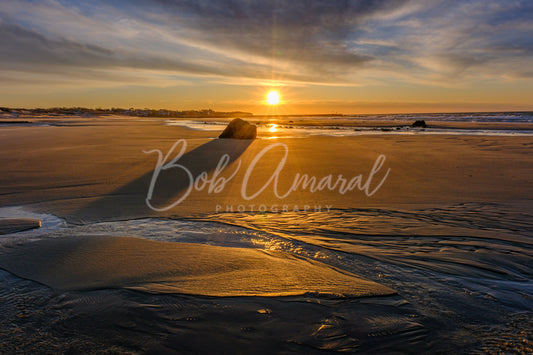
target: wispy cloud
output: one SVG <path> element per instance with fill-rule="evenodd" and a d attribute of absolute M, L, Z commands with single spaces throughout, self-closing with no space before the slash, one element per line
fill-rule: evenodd
<path fill-rule="evenodd" d="M 395 80 L 421 83 L 452 82 L 458 78 L 530 78 L 533 55 L 533 3 L 526 0 L 509 2 L 476 0 L 467 2 L 434 0 L 421 2 L 412 0 L 364 1 L 288 1 L 210 0 L 56 1 L 3 0 L 0 4 L 0 78 L 31 73 L 49 74 L 61 82 L 72 75 L 119 83 L 127 83 L 126 73 L 149 71 L 155 73 L 151 84 L 170 85 L 173 79 L 194 81 L 198 77 L 227 82 L 234 78 L 236 82 L 280 80 L 286 83 L 303 83 L 357 85 Z M 145 82 L 145 75 L 131 75 L 131 80 Z"/>

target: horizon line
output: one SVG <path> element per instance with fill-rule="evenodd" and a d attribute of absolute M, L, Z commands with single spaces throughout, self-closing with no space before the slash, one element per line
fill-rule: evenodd
<path fill-rule="evenodd" d="M 187 109 L 145 108 L 127 108 L 113 107 L 109 108 L 95 107 L 95 108 L 76 106 L 65 107 L 60 106 L 50 107 L 36 107 L 32 108 L 0 106 L 0 111 L 6 112 L 6 110 L 11 111 L 24 110 L 31 111 L 40 110 L 44 111 L 71 110 L 104 111 L 166 111 L 174 113 L 197 112 L 212 112 L 215 114 L 235 114 L 239 113 L 248 114 L 243 116 L 264 117 L 293 117 L 312 116 L 316 117 L 331 116 L 343 117 L 356 116 L 363 116 L 378 115 L 382 116 L 393 115 L 413 115 L 436 114 L 461 114 L 484 113 L 533 113 L 533 109 L 529 110 L 507 110 L 485 111 L 450 111 L 406 112 L 376 113 L 339 113 L 335 112 L 329 113 L 315 113 L 281 114 L 258 114 L 251 112 L 238 110 L 222 111 L 217 111 L 209 108 L 195 109 Z"/>

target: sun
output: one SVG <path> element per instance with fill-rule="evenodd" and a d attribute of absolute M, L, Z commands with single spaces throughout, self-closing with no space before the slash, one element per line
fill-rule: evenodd
<path fill-rule="evenodd" d="M 280 96 L 278 92 L 274 90 L 272 90 L 268 92 L 266 102 L 270 105 L 278 105 L 280 102 Z"/>

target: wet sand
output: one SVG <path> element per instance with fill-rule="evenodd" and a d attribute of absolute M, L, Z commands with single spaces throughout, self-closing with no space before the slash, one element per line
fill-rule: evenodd
<path fill-rule="evenodd" d="M 14 233 L 36 228 L 40 228 L 41 224 L 41 221 L 37 219 L 23 218 L 2 218 L 0 221 L 0 235 Z"/>
<path fill-rule="evenodd" d="M 139 238 L 95 236 L 72 236 L 38 241 L 7 249 L 0 256 L 0 267 L 24 278 L 31 279 L 51 287 L 58 292 L 64 291 L 125 288 L 154 293 L 174 293 L 220 297 L 237 296 L 297 296 L 310 295 L 328 297 L 362 297 L 391 295 L 395 293 L 392 289 L 333 268 L 319 262 L 298 258 L 286 253 L 245 248 L 231 248 L 198 244 L 151 241 Z"/>
<path fill-rule="evenodd" d="M 259 139 L 252 141 L 212 140 L 213 132 L 193 130 L 177 126 L 163 126 L 161 122 L 107 119 L 47 127 L 11 127 L 0 130 L 0 138 L 4 145 L 0 155 L 4 171 L 0 178 L 0 205 L 28 205 L 38 210 L 52 213 L 73 222 L 134 218 L 147 216 L 188 217 L 217 212 L 217 206 L 277 205 L 300 206 L 319 204 L 336 208 L 385 207 L 414 208 L 427 205 L 448 205 L 469 202 L 492 202 L 530 200 L 533 195 L 533 159 L 531 153 L 533 143 L 529 137 L 463 136 L 425 136 L 391 135 L 347 137 L 314 137 L 294 139 Z M 292 185 L 296 174 L 304 174 L 319 179 L 332 173 L 334 179 L 340 175 L 349 179 L 361 174 L 363 183 L 367 180 L 379 155 L 386 157 L 382 167 L 374 176 L 371 188 L 376 187 L 390 168 L 390 173 L 379 190 L 370 197 L 358 189 L 341 194 L 338 189 L 312 192 L 301 187 L 281 200 L 272 192 L 272 183 L 254 199 L 246 200 L 241 195 L 242 181 L 254 158 L 264 149 L 276 142 L 287 146 L 287 160 L 280 172 L 277 186 L 280 194 L 285 194 Z M 146 206 L 146 198 L 157 160 L 157 153 L 146 154 L 142 151 L 159 150 L 164 156 L 178 139 L 186 139 L 186 152 L 177 162 L 188 168 L 194 179 L 204 170 L 212 175 L 224 153 L 230 156 L 226 169 L 218 176 L 228 178 L 237 169 L 235 176 L 218 192 L 209 192 L 209 185 L 199 191 L 192 189 L 183 202 L 165 211 L 154 211 Z M 183 170 L 172 169 L 161 173 L 155 184 L 153 206 L 161 208 L 168 206 L 186 194 L 191 181 Z M 269 151 L 253 168 L 247 185 L 247 194 L 251 195 L 261 189 L 279 165 L 285 150 L 279 145 Z"/>
<path fill-rule="evenodd" d="M 414 352 L 503 351 L 526 351 L 531 344 L 531 237 L 533 196 L 533 141 L 531 137 L 386 135 L 349 137 L 311 137 L 271 139 L 272 133 L 253 141 L 213 140 L 213 132 L 163 125 L 161 121 L 125 118 L 77 119 L 50 119 L 51 126 L 11 126 L 0 129 L 1 142 L 0 206 L 25 206 L 31 210 L 54 214 L 70 223 L 66 229 L 19 241 L 14 233 L 0 245 L 0 266 L 11 273 L 1 271 L 0 311 L 7 316 L 0 329 L 5 351 L 75 351 L 160 352 L 237 351 L 250 352 L 260 346 L 265 353 L 309 351 Z M 287 158 L 276 182 L 279 193 L 288 191 L 296 175 L 358 177 L 363 186 L 381 154 L 385 159 L 369 184 L 370 191 L 383 180 L 382 186 L 370 197 L 358 188 L 341 194 L 338 188 L 312 190 L 301 186 L 281 200 L 273 193 L 274 180 L 252 200 L 243 199 L 241 188 L 255 157 L 273 144 L 250 172 L 246 193 L 259 192 L 280 165 L 287 148 Z M 162 210 L 186 195 L 182 202 L 162 212 L 148 208 L 146 201 L 158 153 L 142 153 L 159 148 L 163 157 L 178 139 L 185 139 L 187 146 L 178 161 L 195 177 L 206 171 L 213 177 L 225 153 L 228 165 L 218 176 L 229 180 L 218 190 L 190 188 L 190 178 L 181 168 L 162 171 L 153 190 L 152 205 Z M 165 241 L 158 236 L 174 237 L 184 227 L 167 218 L 193 221 L 185 239 Z M 127 229 L 123 226 L 136 221 L 147 227 Z"/>

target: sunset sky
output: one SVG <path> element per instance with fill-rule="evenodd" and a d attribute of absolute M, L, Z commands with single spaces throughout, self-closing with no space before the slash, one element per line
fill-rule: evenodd
<path fill-rule="evenodd" d="M 352 1 L 299 1 L 201 0 L 45 1 L 1 0 L 0 5 L 0 107 L 42 107 L 65 106 L 188 109 L 241 110 L 256 113 L 362 113 L 533 110 L 533 1 L 495 1 L 491 0 L 453 1 L 428 0 Z M 274 108 L 266 104 L 267 91 L 277 88 L 282 103 Z"/>

